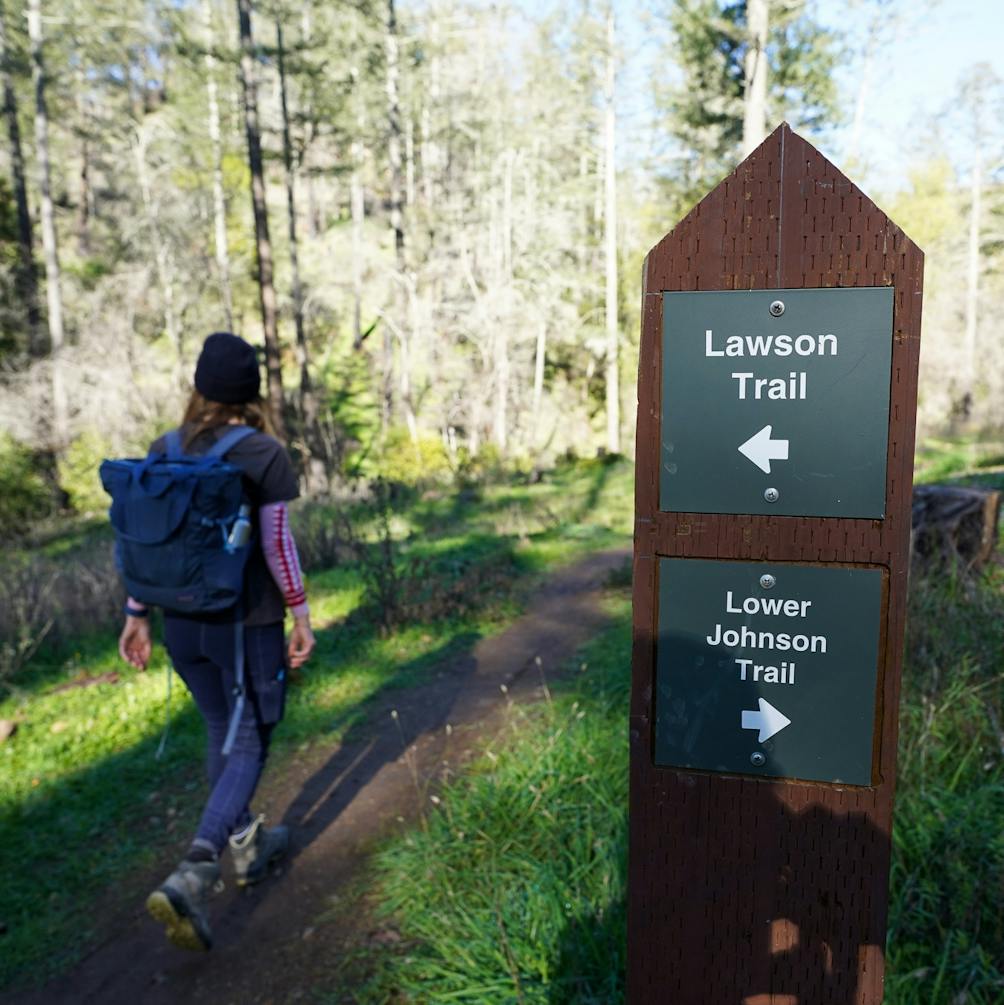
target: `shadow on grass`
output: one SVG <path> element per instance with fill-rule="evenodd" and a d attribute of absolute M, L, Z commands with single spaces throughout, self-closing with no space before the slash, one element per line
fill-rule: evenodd
<path fill-rule="evenodd" d="M 112 910 L 121 891 L 115 887 L 125 873 L 142 868 L 168 843 L 180 842 L 194 820 L 195 792 L 202 780 L 201 761 L 204 745 L 200 718 L 192 706 L 173 717 L 170 740 L 163 760 L 154 760 L 160 729 L 153 730 L 139 742 L 90 764 L 87 768 L 46 784 L 40 794 L 0 812 L 0 874 L 3 878 L 3 951 L 0 955 L 0 985 L 41 981 L 77 956 L 93 930 L 83 920 L 101 906 Z"/>
<path fill-rule="evenodd" d="M 183 851 L 204 799 L 204 728 L 195 707 L 189 704 L 174 714 L 165 759 L 154 760 L 159 728 L 57 780 L 39 779 L 39 788 L 25 800 L 0 811 L 0 874 L 5 876 L 0 986 L 41 982 L 72 963 L 89 939 L 102 934 L 100 924 L 81 924 L 84 915 L 126 893 L 141 867 L 169 858 L 168 847 Z M 479 638 L 477 616 L 503 596 L 510 582 L 495 578 L 487 589 L 466 598 L 457 616 L 406 626 L 396 635 L 384 636 L 369 610 L 358 609 L 342 622 L 317 631 L 319 655 L 331 661 L 314 669 L 289 697 L 296 728 L 277 731 L 275 771 L 293 742 L 330 736 L 338 750 L 305 781 L 283 818 L 293 829 L 292 858 L 296 858 L 350 806 L 361 788 L 421 736 L 444 725 L 452 703 L 477 664 L 469 652 Z M 519 571 L 511 542 L 503 540 L 488 548 L 481 539 L 440 554 L 427 568 L 429 589 L 451 590 L 475 563 L 489 559 L 513 580 Z M 373 665 L 373 683 L 363 679 L 360 696 L 337 709 L 322 693 L 343 670 Z M 269 895 L 236 901 L 231 908 L 238 928 Z M 408 660 L 391 649 L 396 639 L 415 650 L 415 633 L 427 631 L 420 643 L 432 648 Z M 399 712 L 395 723 L 374 720 L 374 713 L 393 699 Z M 428 685 L 406 695 L 404 690 L 427 678 L 432 667 L 442 672 Z"/>
<path fill-rule="evenodd" d="M 621 897 L 605 906 L 601 911 L 571 918 L 562 936 L 551 989 L 548 998 L 549 1005 L 623 1005 L 626 973 L 626 924 L 627 912 L 626 897 Z"/>

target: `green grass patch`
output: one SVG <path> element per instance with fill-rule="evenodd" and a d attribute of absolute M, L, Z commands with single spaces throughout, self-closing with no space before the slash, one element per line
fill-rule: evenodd
<path fill-rule="evenodd" d="M 0 746 L 0 872 L 5 880 L 0 921 L 6 927 L 0 955 L 0 986 L 41 981 L 79 957 L 92 926 L 81 922 L 96 910 L 136 901 L 138 877 L 174 850 L 183 850 L 203 801 L 203 725 L 183 686 L 175 678 L 171 732 L 164 759 L 153 759 L 165 720 L 165 655 L 159 645 L 147 672 L 133 671 L 118 660 L 115 632 L 96 630 L 43 651 L 14 681 L 14 687 L 0 703 L 0 717 L 18 722 L 17 733 Z M 444 495 L 415 500 L 396 515 L 401 563 L 422 568 L 429 600 L 437 601 L 436 614 L 381 633 L 367 608 L 364 582 L 356 566 L 344 564 L 311 573 L 308 584 L 319 646 L 309 669 L 290 691 L 285 721 L 277 732 L 270 774 L 306 746 L 331 745 L 366 718 L 366 702 L 379 693 L 418 682 L 443 659 L 500 630 L 518 614 L 527 592 L 541 573 L 603 545 L 627 546 L 632 518 L 630 465 L 587 463 L 563 468 L 537 485 L 495 486 L 463 499 Z M 61 562 L 96 545 L 91 532 L 75 524 L 67 542 L 47 542 Z M 472 571 L 490 567 L 499 573 L 479 580 L 475 597 L 464 593 Z"/>
<path fill-rule="evenodd" d="M 999 641 L 1004 615 L 1001 575 L 995 570 L 980 582 L 918 582 L 912 591 L 908 659 L 904 679 L 890 911 L 887 993 L 888 1005 L 937 1005 L 964 1002 L 968 1005 L 996 1005 L 1004 1000 L 1004 731 L 1004 662 Z"/>
<path fill-rule="evenodd" d="M 375 861 L 380 923 L 398 928 L 403 942 L 368 962 L 372 974 L 357 999 L 363 1003 L 564 1003 L 616 1005 L 623 1000 L 628 681 L 630 622 L 626 600 L 614 601 L 617 624 L 582 651 L 589 669 L 549 703 L 515 714 L 510 737 L 442 793 L 440 807 L 416 830 L 389 843 Z M 919 582 L 913 588 L 903 697 L 899 779 L 893 846 L 886 1005 L 997 1005 L 1004 1000 L 1004 731 L 1004 662 L 999 649 L 1004 600 L 998 575 L 976 582 Z"/>
<path fill-rule="evenodd" d="M 1004 444 L 970 437 L 952 438 L 929 438 L 918 446 L 915 458 L 915 483 L 920 484 L 942 483 L 977 486 L 1004 490 Z"/>
<path fill-rule="evenodd" d="M 559 686 L 554 699 L 529 708 L 514 706 L 503 741 L 441 795 L 441 803 L 419 828 L 392 842 L 374 861 L 384 923 L 397 925 L 404 941 L 377 961 L 376 971 L 357 995 L 359 1002 L 458 1003 L 617 1003 L 623 998 L 627 813 L 626 709 L 630 678 L 630 615 L 626 598 L 610 602 L 617 625 L 583 649 L 574 682 Z"/>

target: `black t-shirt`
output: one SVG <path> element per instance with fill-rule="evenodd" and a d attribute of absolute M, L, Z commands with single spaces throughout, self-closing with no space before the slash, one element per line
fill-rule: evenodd
<path fill-rule="evenodd" d="M 245 572 L 243 604 L 246 625 L 264 625 L 283 621 L 285 608 L 283 597 L 268 568 L 262 551 L 258 511 L 261 506 L 296 499 L 299 494 L 298 482 L 288 453 L 276 438 L 256 430 L 229 450 L 224 459 L 243 470 L 245 491 L 253 509 L 252 520 L 256 543 L 249 557 Z M 197 454 L 204 453 L 232 427 L 223 424 L 200 435 L 187 449 L 186 453 Z M 235 609 L 217 614 L 186 615 L 201 620 L 233 621 L 239 612 Z M 165 451 L 165 437 L 159 437 L 151 446 L 152 453 Z M 173 616 L 187 616 L 169 612 Z"/>

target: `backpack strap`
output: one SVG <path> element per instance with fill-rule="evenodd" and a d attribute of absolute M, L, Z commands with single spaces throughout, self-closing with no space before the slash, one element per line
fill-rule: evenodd
<path fill-rule="evenodd" d="M 165 446 L 166 454 L 169 460 L 177 460 L 184 456 L 180 429 L 173 429 L 166 434 L 165 441 Z"/>
<path fill-rule="evenodd" d="M 227 731 L 221 751 L 222 756 L 228 757 L 231 753 L 242 718 L 246 700 L 245 679 L 245 652 L 244 621 L 243 617 L 234 624 L 235 633 L 234 644 L 235 684 L 233 691 L 234 703 Z"/>
<path fill-rule="evenodd" d="M 235 426 L 216 441 L 210 450 L 204 456 L 222 459 L 233 447 L 257 431 L 251 427 L 242 425 Z"/>

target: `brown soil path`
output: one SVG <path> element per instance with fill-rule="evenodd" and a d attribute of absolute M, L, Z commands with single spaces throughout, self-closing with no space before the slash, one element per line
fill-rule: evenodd
<path fill-rule="evenodd" d="M 627 551 L 597 553 L 552 576 L 529 600 L 527 613 L 500 635 L 479 641 L 472 649 L 445 662 L 421 684 L 373 699 L 364 724 L 352 729 L 339 747 L 313 751 L 268 780 L 259 803 L 272 820 L 281 819 L 292 827 L 292 852 L 283 872 L 251 891 L 238 891 L 231 882 L 213 904 L 211 914 L 216 944 L 210 954 L 189 954 L 171 947 L 140 905 L 97 924 L 105 940 L 66 975 L 38 991 L 9 999 L 27 1003 L 95 1003 L 121 1005 L 211 1002 L 217 1005 L 311 1001 L 325 988 L 329 1001 L 352 989 L 333 986 L 344 946 L 365 944 L 367 921 L 331 909 L 338 896 L 358 875 L 374 842 L 394 828 L 414 821 L 427 804 L 430 789 L 505 725 L 507 702 L 534 699 L 544 680 L 608 623 L 599 601 L 606 577 L 628 559 Z"/>

